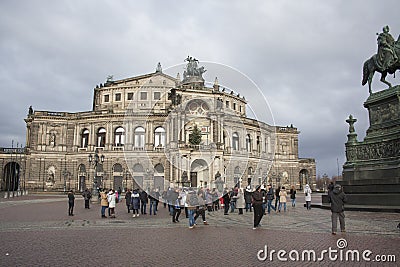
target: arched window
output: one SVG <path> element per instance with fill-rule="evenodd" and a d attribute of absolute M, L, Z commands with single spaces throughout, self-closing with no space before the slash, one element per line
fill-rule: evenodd
<path fill-rule="evenodd" d="M 239 150 L 239 135 L 235 132 L 234 134 L 233 132 L 232 139 L 232 146 L 233 150 Z"/>
<path fill-rule="evenodd" d="M 138 173 L 144 172 L 144 169 L 142 165 L 138 163 L 136 163 L 133 167 L 133 172 Z"/>
<path fill-rule="evenodd" d="M 85 173 L 86 171 L 86 166 L 84 164 L 80 164 L 78 167 L 78 172 L 81 173 Z"/>
<path fill-rule="evenodd" d="M 84 129 L 82 130 L 81 139 L 81 147 L 83 148 L 87 148 L 88 144 L 89 136 L 89 131 L 88 129 Z"/>
<path fill-rule="evenodd" d="M 154 142 L 154 146 L 157 147 L 165 147 L 165 129 L 162 127 L 158 127 L 155 129 L 154 138 L 155 138 Z"/>
<path fill-rule="evenodd" d="M 123 127 L 119 127 L 117 128 L 116 129 L 114 134 L 115 138 L 115 146 L 124 146 L 125 138 L 125 131 Z"/>
<path fill-rule="evenodd" d="M 160 163 L 159 163 L 154 166 L 155 174 L 164 174 L 164 168 L 162 164 Z"/>
<path fill-rule="evenodd" d="M 121 172 L 119 173 L 123 172 L 123 168 L 121 164 L 118 163 L 113 166 L 113 171 L 116 172 Z"/>
<path fill-rule="evenodd" d="M 106 130 L 104 128 L 100 128 L 97 133 L 97 147 L 105 147 L 106 134 Z"/>
<path fill-rule="evenodd" d="M 134 132 L 134 147 L 137 148 L 144 148 L 145 142 L 145 129 L 142 127 L 137 127 Z"/>
<path fill-rule="evenodd" d="M 250 134 L 247 134 L 246 137 L 246 150 L 247 152 L 251 152 L 251 145 L 252 147 L 251 143 L 251 139 Z"/>

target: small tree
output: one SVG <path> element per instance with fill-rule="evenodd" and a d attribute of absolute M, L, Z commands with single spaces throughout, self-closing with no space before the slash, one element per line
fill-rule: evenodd
<path fill-rule="evenodd" d="M 197 125 L 195 125 L 192 131 L 193 132 L 189 134 L 189 143 L 193 145 L 199 145 L 201 143 L 202 135 L 200 129 L 198 129 Z"/>

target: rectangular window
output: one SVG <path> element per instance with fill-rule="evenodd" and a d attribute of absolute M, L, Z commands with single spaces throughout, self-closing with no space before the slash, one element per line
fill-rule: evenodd
<path fill-rule="evenodd" d="M 229 108 L 229 101 L 226 101 L 226 108 Z"/>
<path fill-rule="evenodd" d="M 161 98 L 161 93 L 159 92 L 154 92 L 154 100 L 160 100 Z"/>
<path fill-rule="evenodd" d="M 133 93 L 128 93 L 127 98 L 127 100 L 133 100 Z"/>
<path fill-rule="evenodd" d="M 109 95 L 104 95 L 104 102 L 109 102 Z"/>
<path fill-rule="evenodd" d="M 116 93 L 115 96 L 115 101 L 121 101 L 121 93 Z"/>
<path fill-rule="evenodd" d="M 233 103 L 233 110 L 236 110 L 236 103 Z"/>
<path fill-rule="evenodd" d="M 140 95 L 140 100 L 147 100 L 147 92 L 141 92 Z"/>

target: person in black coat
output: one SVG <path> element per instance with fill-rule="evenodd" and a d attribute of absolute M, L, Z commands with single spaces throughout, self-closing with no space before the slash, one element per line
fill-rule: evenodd
<path fill-rule="evenodd" d="M 279 195 L 280 191 L 280 187 L 279 185 L 275 191 L 275 208 L 277 208 L 279 203 L 280 196 Z"/>
<path fill-rule="evenodd" d="M 171 189 L 170 195 L 169 195 L 171 203 L 172 203 L 170 207 L 172 211 L 172 222 L 175 223 L 176 223 L 177 212 L 177 208 L 176 205 L 179 195 L 179 194 L 176 189 Z"/>
<path fill-rule="evenodd" d="M 89 204 L 91 197 L 92 197 L 90 191 L 86 188 L 82 194 L 83 198 L 84 196 L 85 209 L 90 209 Z"/>
<path fill-rule="evenodd" d="M 247 213 L 249 211 L 252 212 L 252 204 L 251 206 L 252 198 L 252 194 L 250 186 L 247 186 L 245 191 L 244 193 L 245 203 L 245 207 Z"/>
<path fill-rule="evenodd" d="M 74 201 L 75 197 L 73 191 L 74 190 L 70 190 L 68 194 L 68 215 L 70 216 L 74 216 L 73 212 L 74 206 Z"/>
<path fill-rule="evenodd" d="M 260 223 L 262 218 L 264 214 L 263 209 L 263 195 L 261 191 L 261 185 L 257 186 L 256 191 L 253 192 L 252 196 L 253 200 L 254 216 L 254 222 L 253 229 L 255 229 L 258 227 L 260 227 Z"/>
<path fill-rule="evenodd" d="M 223 194 L 223 195 L 222 199 L 223 197 L 224 207 L 224 215 L 228 215 L 229 208 L 230 204 L 230 194 L 228 190 L 226 189 Z"/>
<path fill-rule="evenodd" d="M 331 213 L 332 227 L 332 234 L 336 236 L 337 226 L 337 220 L 339 217 L 341 232 L 345 232 L 345 221 L 344 208 L 344 204 L 347 200 L 345 193 L 342 190 L 341 185 L 337 184 L 336 184 L 330 195 L 329 193 L 329 201 L 331 204 L 331 209 L 332 215 Z"/>
<path fill-rule="evenodd" d="M 131 203 L 132 191 L 131 193 L 130 189 L 127 189 L 126 193 L 125 194 L 125 199 L 128 212 L 129 214 L 130 212 L 131 207 Z"/>
<path fill-rule="evenodd" d="M 142 216 L 143 214 L 147 214 L 146 212 L 146 208 L 148 201 L 148 195 L 146 191 L 144 190 L 143 189 L 140 193 L 141 211 Z"/>

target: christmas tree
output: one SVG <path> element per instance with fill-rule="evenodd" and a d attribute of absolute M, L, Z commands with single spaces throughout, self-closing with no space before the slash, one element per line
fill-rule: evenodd
<path fill-rule="evenodd" d="M 189 134 L 189 143 L 193 145 L 199 145 L 201 143 L 202 135 L 200 129 L 198 129 L 197 125 L 195 125 L 192 131 L 193 132 Z"/>

